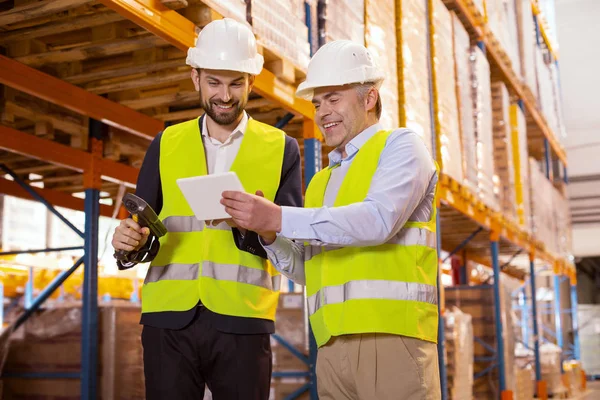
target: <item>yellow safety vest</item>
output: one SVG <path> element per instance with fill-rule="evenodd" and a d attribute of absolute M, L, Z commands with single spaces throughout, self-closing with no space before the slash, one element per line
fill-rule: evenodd
<path fill-rule="evenodd" d="M 180 178 L 207 175 L 206 159 L 198 119 L 168 127 L 161 136 L 159 163 L 163 202 L 159 216 L 169 232 L 160 239 L 160 250 L 151 264 L 142 289 L 142 312 L 181 311 L 192 309 L 200 300 L 208 309 L 220 314 L 235 316 L 260 318 L 274 320 L 280 287 L 280 275 L 265 259 L 237 249 L 230 228 L 222 229 L 207 226 L 196 219 L 176 182 Z M 266 199 L 273 201 L 279 186 L 285 145 L 285 132 L 250 118 L 237 155 L 230 170 L 236 172 L 246 191 L 250 193 L 262 190 Z"/>
<path fill-rule="evenodd" d="M 317 248 L 318 252 L 305 262 L 306 288 L 310 323 L 318 346 L 326 344 L 332 336 L 365 333 L 383 333 L 403 335 L 437 343 L 438 316 L 437 301 L 437 282 L 438 260 L 436 244 L 435 202 L 429 222 L 407 222 L 397 235 L 384 244 L 366 247 Z M 334 206 L 343 206 L 363 201 L 366 197 L 382 151 L 391 131 L 380 131 L 365 143 L 355 157 L 339 189 Z M 331 167 L 317 173 L 312 179 L 306 192 L 305 207 L 322 207 L 325 191 L 332 171 Z"/>

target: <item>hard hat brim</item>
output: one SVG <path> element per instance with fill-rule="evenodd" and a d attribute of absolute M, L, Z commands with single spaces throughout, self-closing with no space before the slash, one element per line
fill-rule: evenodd
<path fill-rule="evenodd" d="M 225 70 L 246 73 L 253 75 L 259 75 L 263 68 L 264 62 L 264 58 L 261 54 L 257 54 L 254 58 L 246 60 L 237 60 L 234 62 L 227 60 L 216 60 L 205 57 L 204 58 L 198 48 L 189 48 L 186 60 L 186 64 L 194 68 L 217 70 Z"/>
<path fill-rule="evenodd" d="M 364 84 L 369 83 L 373 83 L 378 90 L 381 86 L 381 85 L 384 80 L 384 76 L 379 76 L 375 78 L 376 79 L 365 81 L 335 82 L 325 83 L 315 83 L 311 84 L 308 80 L 306 80 L 300 83 L 296 91 L 296 96 L 310 101 L 314 95 L 314 90 L 319 88 L 332 86 L 333 87 L 339 86 L 356 85 Z"/>

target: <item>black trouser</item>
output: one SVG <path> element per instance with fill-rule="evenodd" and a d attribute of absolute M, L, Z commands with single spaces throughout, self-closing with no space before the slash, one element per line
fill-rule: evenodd
<path fill-rule="evenodd" d="M 272 367 L 272 358 L 269 333 L 248 335 L 224 333 L 215 329 L 206 310 L 202 307 L 196 314 L 193 321 L 185 328 L 180 330 L 173 330 L 144 326 L 142 333 L 146 391 L 146 399 L 151 400 L 202 400 L 206 384 L 212 393 L 214 400 L 268 400 L 269 396 Z"/>

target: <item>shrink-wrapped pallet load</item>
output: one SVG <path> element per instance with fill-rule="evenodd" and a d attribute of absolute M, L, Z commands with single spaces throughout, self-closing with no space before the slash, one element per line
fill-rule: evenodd
<path fill-rule="evenodd" d="M 488 60 L 479 47 L 473 47 L 471 51 L 472 93 L 475 121 L 474 119 L 477 155 L 478 188 L 477 192 L 479 197 L 487 206 L 493 210 L 499 210 L 499 206 L 497 198 L 496 187 L 497 178 L 494 173 L 493 134 L 492 128 L 490 66 Z"/>
<path fill-rule="evenodd" d="M 365 30 L 366 34 L 365 38 L 367 47 L 373 55 L 377 63 L 384 72 L 385 79 L 379 91 L 381 97 L 383 109 L 380 121 L 384 127 L 394 128 L 399 126 L 398 80 L 396 53 L 396 34 L 395 30 L 391 28 L 395 23 L 395 0 L 380 0 L 367 2 L 367 18 Z"/>
<path fill-rule="evenodd" d="M 555 253 L 557 250 L 557 221 L 555 220 L 553 206 L 553 193 L 556 189 L 541 170 L 538 162 L 534 159 L 530 157 L 530 173 L 531 181 L 536 183 L 531 185 L 532 221 L 533 234 L 536 240 L 541 241 L 547 250 Z"/>
<path fill-rule="evenodd" d="M 518 40 L 519 46 L 520 63 L 520 76 L 535 99 L 537 99 L 535 92 L 536 83 L 535 56 L 534 52 L 537 46 L 536 41 L 536 35 L 532 9 L 530 0 L 515 0 L 517 17 Z M 515 66 L 514 71 L 519 70 Z"/>
<path fill-rule="evenodd" d="M 477 160 L 474 118 L 474 111 L 473 107 L 469 56 L 471 48 L 469 35 L 456 14 L 451 13 L 453 22 L 453 39 L 454 57 L 456 77 L 456 87 L 459 121 L 459 127 L 461 136 L 460 140 L 462 153 L 463 175 L 463 184 L 470 189 L 475 194 L 477 190 Z"/>
<path fill-rule="evenodd" d="M 510 120 L 510 100 L 508 91 L 505 84 L 501 82 L 494 82 L 492 85 L 492 99 L 493 119 L 494 141 L 494 153 L 495 171 L 498 177 L 500 190 L 499 193 L 501 208 L 505 216 L 517 223 L 518 218 L 517 215 L 515 189 L 515 176 L 513 156 L 512 131 Z"/>
<path fill-rule="evenodd" d="M 450 310 L 454 306 L 459 308 L 463 313 L 471 315 L 472 321 L 473 336 L 477 338 L 473 343 L 473 352 L 475 359 L 473 366 L 473 373 L 477 374 L 489 368 L 489 363 L 480 359 L 495 355 L 489 349 L 496 349 L 496 337 L 495 314 L 493 286 L 486 284 L 475 286 L 460 285 L 445 288 L 445 300 L 446 308 Z M 500 280 L 500 304 L 502 327 L 502 336 L 504 340 L 505 373 L 507 390 L 513 390 L 515 383 L 513 366 L 514 362 L 515 344 L 513 333 L 511 289 Z M 498 374 L 497 368 L 473 380 L 473 399 L 489 399 L 500 398 L 497 390 Z"/>
<path fill-rule="evenodd" d="M 432 0 L 430 9 L 432 14 L 431 22 L 432 42 L 432 58 L 434 94 L 434 107 L 437 141 L 439 147 L 437 159 L 441 161 L 441 166 L 444 173 L 462 184 L 464 176 L 462 161 L 462 151 L 457 96 L 455 67 L 454 62 L 453 31 L 453 14 L 449 11 L 441 0 Z"/>
<path fill-rule="evenodd" d="M 301 2 L 297 0 L 263 0 L 259 1 L 253 1 L 250 8 L 252 24 L 258 43 L 291 61 L 303 68 L 307 67 L 310 56 L 310 46 L 308 40 L 308 29 L 305 23 L 305 14 Z"/>
<path fill-rule="evenodd" d="M 402 44 L 397 50 L 397 58 L 399 75 L 398 90 L 398 96 L 400 105 L 399 116 L 400 124 L 415 131 L 423 140 L 430 152 L 432 148 L 432 128 L 431 121 L 429 80 L 428 39 L 425 33 L 427 28 L 427 17 L 426 2 L 419 0 L 406 0 L 401 2 L 396 1 L 396 5 L 401 5 L 396 10 L 397 21 L 396 26 L 396 34 Z"/>
<path fill-rule="evenodd" d="M 444 312 L 444 324 L 445 348 L 447 356 L 446 362 L 448 377 L 448 388 L 449 398 L 453 400 L 472 399 L 473 395 L 473 365 L 474 361 L 473 348 L 474 339 L 473 334 L 472 318 L 471 315 L 464 313 L 457 307 L 452 307 Z"/>
<path fill-rule="evenodd" d="M 333 40 L 351 40 L 363 44 L 365 39 L 365 31 L 364 10 L 365 4 L 364 0 L 318 0 L 319 20 L 319 34 L 321 43 L 326 43 Z"/>

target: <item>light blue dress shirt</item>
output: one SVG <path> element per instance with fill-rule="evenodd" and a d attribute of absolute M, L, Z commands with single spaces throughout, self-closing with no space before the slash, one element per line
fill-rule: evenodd
<path fill-rule="evenodd" d="M 372 246 L 384 243 L 397 234 L 407 221 L 429 221 L 432 212 L 436 185 L 438 178 L 432 157 L 421 138 L 414 132 L 408 129 L 397 129 L 389 136 L 382 152 L 366 198 L 363 202 L 337 207 L 333 207 L 339 189 L 348 170 L 360 148 L 379 131 L 385 129 L 379 124 L 375 124 L 366 129 L 350 141 L 345 148 L 347 156 L 343 159 L 341 152 L 336 149 L 329 154 L 330 167 L 334 166 L 325 193 L 323 207 L 313 208 L 282 207 L 282 228 L 275 241 L 270 245 L 263 245 L 271 262 L 283 275 L 300 284 L 305 284 L 304 271 L 304 258 L 312 253 L 315 247 L 322 246 L 330 247 L 349 246 Z M 307 247 L 304 242 L 311 243 Z"/>

